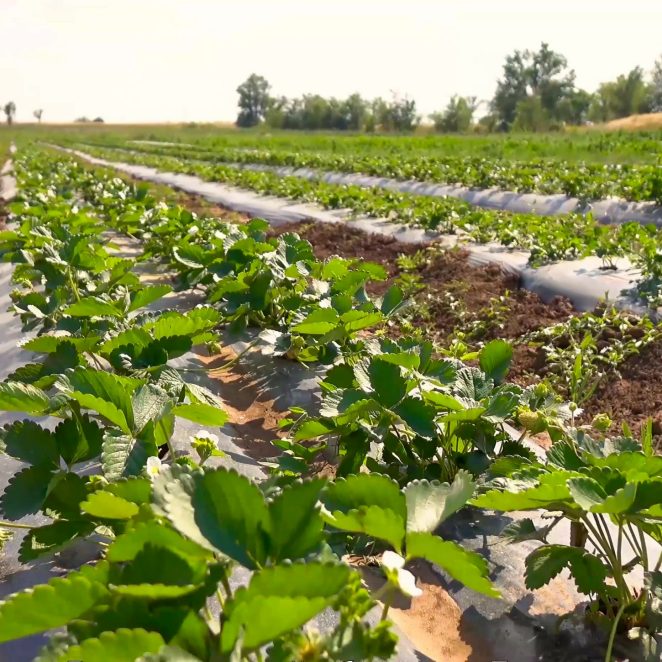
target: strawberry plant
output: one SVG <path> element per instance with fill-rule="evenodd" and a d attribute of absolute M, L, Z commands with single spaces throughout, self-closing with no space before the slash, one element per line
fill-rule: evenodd
<path fill-rule="evenodd" d="M 489 596 L 498 596 L 487 576 L 487 565 L 481 557 L 435 535 L 431 532 L 470 498 L 475 487 L 466 474 L 459 474 L 453 484 L 415 482 L 403 491 L 385 476 L 357 476 L 328 486 L 323 480 L 299 482 L 265 496 L 257 485 L 227 469 L 205 470 L 174 466 L 160 469 L 153 478 L 135 477 L 108 484 L 98 483 L 79 501 L 80 524 L 102 532 L 108 543 L 102 560 L 49 583 L 12 596 L 0 605 L 0 642 L 66 626 L 66 632 L 55 635 L 42 654 L 63 659 L 86 659 L 92 652 L 107 659 L 134 659 L 145 654 L 160 654 L 169 659 L 207 660 L 230 655 L 235 659 L 262 659 L 261 649 L 267 647 L 270 659 L 302 659 L 304 651 L 329 660 L 389 658 L 396 644 L 386 619 L 392 594 L 408 587 L 394 577 L 381 594 L 385 604 L 380 621 L 372 628 L 363 619 L 376 601 L 363 586 L 358 572 L 341 561 L 327 546 L 331 529 L 351 535 L 362 533 L 410 558 L 424 558 L 439 564 L 456 579 Z M 331 608 L 339 614 L 335 629 L 323 634 L 302 627 L 323 610 Z M 247 584 L 237 587 L 233 573 L 238 566 L 252 572 Z"/>
<path fill-rule="evenodd" d="M 328 371 L 322 383 L 323 399 L 317 417 L 301 416 L 293 424 L 289 444 L 298 444 L 310 440 L 318 440 L 317 453 L 330 443 L 340 454 L 339 476 L 356 473 L 365 465 L 369 470 L 389 474 L 405 483 L 416 478 L 435 478 L 449 481 L 463 468 L 479 476 L 499 454 L 529 454 L 523 445 L 512 440 L 505 428 L 506 421 L 515 417 L 518 409 L 530 400 L 528 393 L 520 388 L 502 383 L 507 373 L 512 353 L 510 346 L 501 340 L 486 345 L 479 354 L 481 369 L 468 367 L 454 359 L 433 360 L 431 344 L 383 341 L 372 353 L 353 364 L 337 365 Z M 280 468 L 287 474 L 291 472 L 285 465 Z M 290 445 L 287 450 L 296 451 L 298 447 Z"/>
<path fill-rule="evenodd" d="M 489 470 L 494 478 L 485 486 L 484 493 L 471 500 L 474 505 L 504 512 L 544 510 L 550 513 L 549 524 L 538 528 L 530 518 L 515 521 L 502 532 L 508 541 L 539 540 L 542 544 L 526 558 L 526 586 L 530 589 L 541 588 L 564 569 L 568 569 L 579 590 L 589 598 L 587 617 L 606 625 L 611 634 L 606 660 L 610 660 L 615 633 L 621 622 L 626 628 L 642 628 L 654 635 L 660 628 L 659 597 L 661 554 L 652 552 L 651 541 L 662 542 L 662 514 L 660 510 L 662 481 L 662 458 L 653 454 L 651 430 L 649 426 L 640 444 L 631 438 L 593 439 L 584 432 L 556 442 L 549 451 L 545 462 L 523 457 L 498 459 Z M 567 544 L 548 543 L 550 532 L 563 521 L 570 522 L 570 538 Z M 643 570 L 645 581 L 643 588 L 636 589 L 627 578 L 636 568 Z"/>

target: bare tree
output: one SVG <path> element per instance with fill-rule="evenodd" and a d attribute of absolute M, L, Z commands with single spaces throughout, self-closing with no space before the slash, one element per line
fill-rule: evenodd
<path fill-rule="evenodd" d="M 14 102 L 10 101 L 4 105 L 3 111 L 6 115 L 7 119 L 7 124 L 10 125 L 13 123 L 13 119 L 16 112 L 16 106 Z"/>
<path fill-rule="evenodd" d="M 33 111 L 33 116 L 37 119 L 40 124 L 41 122 L 43 113 L 43 109 L 38 109 Z"/>

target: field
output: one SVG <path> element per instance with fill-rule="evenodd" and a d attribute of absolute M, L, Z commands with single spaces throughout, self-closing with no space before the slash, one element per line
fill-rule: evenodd
<path fill-rule="evenodd" d="M 43 126 L 0 129 L 0 151 L 11 160 L 18 193 L 0 209 L 0 292 L 5 340 L 1 347 L 0 538 L 4 543 L 0 655 L 26 660 L 47 644 L 42 660 L 370 660 L 657 660 L 662 646 L 662 328 L 658 323 L 662 297 L 662 133 L 581 131 L 557 134 L 459 137 L 269 133 L 204 126 Z M 40 574 L 43 562 L 52 563 L 56 577 Z"/>

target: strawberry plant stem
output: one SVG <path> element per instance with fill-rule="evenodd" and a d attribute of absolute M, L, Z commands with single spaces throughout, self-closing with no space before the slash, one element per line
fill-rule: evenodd
<path fill-rule="evenodd" d="M 32 529 L 33 525 L 17 523 L 13 522 L 1 521 L 0 519 L 0 527 L 6 528 L 27 529 Z"/>
<path fill-rule="evenodd" d="M 392 597 L 392 591 L 388 591 L 386 596 L 384 600 L 383 607 L 381 615 L 380 620 L 383 621 L 387 619 L 388 612 L 391 605 Z"/>
<path fill-rule="evenodd" d="M 617 613 L 612 626 L 606 651 L 605 658 L 605 662 L 611 662 L 612 658 L 612 654 L 615 637 L 618 625 L 624 611 L 627 605 L 626 603 L 622 603 Z"/>

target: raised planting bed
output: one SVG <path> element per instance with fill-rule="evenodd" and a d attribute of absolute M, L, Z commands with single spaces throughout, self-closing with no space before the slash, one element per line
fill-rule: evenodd
<path fill-rule="evenodd" d="M 409 190 L 413 187 L 427 190 L 429 195 L 448 195 L 461 198 L 478 205 L 526 212 L 537 206 L 547 210 L 538 213 L 557 213 L 585 209 L 586 200 L 592 201 L 598 215 L 603 214 L 613 221 L 645 219 L 659 218 L 660 210 L 653 204 L 627 204 L 627 201 L 650 201 L 659 205 L 662 199 L 659 183 L 659 172 L 655 164 L 590 164 L 548 159 L 532 159 L 526 162 L 487 157 L 483 154 L 471 157 L 438 154 L 433 157 L 420 153 L 360 154 L 360 148 L 354 153 L 339 154 L 333 151 L 294 151 L 286 149 L 270 150 L 261 137 L 253 149 L 172 145 L 142 145 L 130 142 L 121 145 L 141 152 L 200 159 L 212 162 L 236 163 L 250 168 L 256 165 L 283 169 L 287 174 L 298 170 L 301 176 L 320 176 L 319 172 L 329 172 L 334 181 L 341 181 L 345 173 L 356 174 L 364 178 L 365 185 L 375 185 L 369 181 L 381 180 L 381 185 Z"/>

